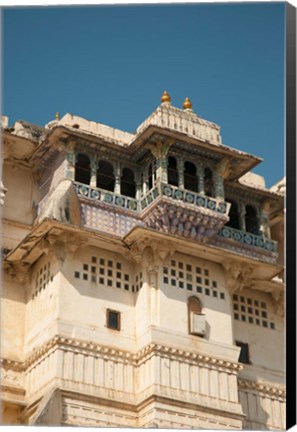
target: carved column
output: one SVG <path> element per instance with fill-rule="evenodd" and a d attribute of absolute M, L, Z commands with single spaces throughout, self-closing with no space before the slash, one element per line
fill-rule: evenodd
<path fill-rule="evenodd" d="M 97 183 L 97 158 L 98 157 L 94 156 L 93 157 L 91 160 L 91 171 L 90 186 L 95 187 L 96 187 Z"/>
<path fill-rule="evenodd" d="M 147 169 L 146 169 L 143 175 L 143 181 L 142 188 L 143 186 L 143 191 L 144 197 L 148 191 L 149 188 L 148 183 L 148 174 Z"/>
<path fill-rule="evenodd" d="M 141 181 L 141 177 L 139 173 L 137 173 L 135 178 L 136 188 L 136 198 L 138 201 L 141 197 L 142 185 Z"/>
<path fill-rule="evenodd" d="M 224 181 L 222 176 L 221 176 L 217 173 L 215 173 L 215 195 L 217 199 L 223 200 L 225 199 L 224 192 Z"/>
<path fill-rule="evenodd" d="M 159 141 L 155 141 L 157 142 L 147 144 L 147 148 L 148 147 L 155 158 L 157 163 L 157 178 L 160 182 L 167 183 L 168 178 L 167 173 L 167 155 L 170 147 L 173 143 L 173 140 L 169 139 L 168 138 L 165 142 Z"/>
<path fill-rule="evenodd" d="M 74 145 L 75 144 L 71 143 L 66 146 L 66 158 L 67 162 L 66 167 L 66 174 L 65 176 L 67 180 L 74 181 L 75 179 L 75 169 L 76 157 L 74 149 Z"/>
<path fill-rule="evenodd" d="M 184 188 L 184 160 L 181 156 L 181 158 L 179 158 L 177 162 L 178 176 L 178 185 L 180 188 Z"/>
<path fill-rule="evenodd" d="M 198 190 L 199 194 L 204 195 L 205 195 L 204 186 L 204 166 L 203 162 L 199 162 L 198 165 L 197 169 L 198 181 Z"/>
<path fill-rule="evenodd" d="M 246 213 L 245 204 L 242 202 L 240 202 L 239 205 L 239 222 L 240 228 L 242 231 L 246 231 L 245 215 Z"/>
<path fill-rule="evenodd" d="M 115 173 L 115 185 L 114 192 L 117 194 L 121 194 L 121 165 L 119 161 L 116 162 Z"/>
<path fill-rule="evenodd" d="M 261 208 L 259 217 L 260 223 L 260 230 L 264 235 L 266 237 L 270 239 L 271 237 L 271 235 L 269 223 L 269 215 L 270 205 L 269 201 L 266 200 L 263 204 Z"/>

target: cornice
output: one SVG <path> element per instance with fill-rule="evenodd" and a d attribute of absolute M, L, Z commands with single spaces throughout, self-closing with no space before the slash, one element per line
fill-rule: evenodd
<path fill-rule="evenodd" d="M 236 373 L 243 369 L 241 364 L 228 361 L 196 353 L 159 344 L 150 344 L 135 353 L 123 350 L 119 350 L 115 348 L 81 340 L 70 338 L 55 336 L 40 347 L 32 352 L 24 362 L 10 360 L 5 358 L 1 359 L 1 365 L 5 368 L 17 371 L 24 371 L 40 360 L 51 351 L 58 349 L 89 355 L 89 354 L 105 356 L 128 362 L 136 366 L 138 366 L 152 356 L 156 355 L 169 357 L 185 362 L 198 363 L 202 366 L 210 368 L 215 368 L 226 369 L 230 372 Z"/>
<path fill-rule="evenodd" d="M 277 387 L 265 385 L 264 383 L 257 382 L 249 380 L 242 379 L 238 379 L 238 384 L 239 390 L 248 391 L 252 390 L 268 396 L 271 397 L 277 397 L 286 398 L 286 392 L 285 387 L 283 387 L 277 386 Z"/>

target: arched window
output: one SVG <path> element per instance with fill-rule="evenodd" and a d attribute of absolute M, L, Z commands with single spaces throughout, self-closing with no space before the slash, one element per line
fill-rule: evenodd
<path fill-rule="evenodd" d="M 175 158 L 171 156 L 169 156 L 168 159 L 167 171 L 168 179 L 168 184 L 170 184 L 174 186 L 178 186 L 178 177 L 177 162 Z"/>
<path fill-rule="evenodd" d="M 246 228 L 246 232 L 248 232 L 257 235 L 259 234 L 259 223 L 256 210 L 253 206 L 249 205 L 246 205 L 245 222 Z"/>
<path fill-rule="evenodd" d="M 134 174 L 132 170 L 128 168 L 124 168 L 122 172 L 121 183 L 121 194 L 127 196 L 134 198 L 135 198 L 136 192 L 136 187 L 134 178 Z"/>
<path fill-rule="evenodd" d="M 239 212 L 239 208 L 237 202 L 233 200 L 227 199 L 227 201 L 231 203 L 231 205 L 229 213 L 229 220 L 226 224 L 226 225 L 236 229 L 240 229 L 240 225 L 239 221 L 240 219 Z"/>
<path fill-rule="evenodd" d="M 213 197 L 213 174 L 210 168 L 205 168 L 204 173 L 204 187 L 205 195 L 211 197 Z"/>
<path fill-rule="evenodd" d="M 113 166 L 109 162 L 102 160 L 98 162 L 97 177 L 96 183 L 97 187 L 110 191 L 114 191 L 115 181 Z"/>
<path fill-rule="evenodd" d="M 150 191 L 153 187 L 156 180 L 156 161 L 154 161 L 149 165 L 148 170 L 148 188 Z"/>
<path fill-rule="evenodd" d="M 78 154 L 76 158 L 75 171 L 75 181 L 89 185 L 91 176 L 90 161 L 89 157 L 84 154 L 80 153 L 81 154 Z"/>
<path fill-rule="evenodd" d="M 185 189 L 192 190 L 190 191 L 198 192 L 198 182 L 196 166 L 191 162 L 185 162 L 184 167 L 184 185 Z"/>
<path fill-rule="evenodd" d="M 200 301 L 197 297 L 193 296 L 188 299 L 188 315 L 189 331 L 190 333 L 195 335 L 204 336 L 206 333 L 206 327 L 205 316 L 202 312 L 202 305 Z"/>

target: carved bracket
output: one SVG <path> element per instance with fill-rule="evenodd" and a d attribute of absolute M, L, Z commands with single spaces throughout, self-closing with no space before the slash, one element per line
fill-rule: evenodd
<path fill-rule="evenodd" d="M 242 263 L 236 261 L 228 260 L 223 263 L 223 267 L 225 271 L 226 284 L 232 295 L 236 291 L 240 291 L 245 288 L 250 288 L 253 284 L 252 273 L 253 275 L 253 268 Z"/>

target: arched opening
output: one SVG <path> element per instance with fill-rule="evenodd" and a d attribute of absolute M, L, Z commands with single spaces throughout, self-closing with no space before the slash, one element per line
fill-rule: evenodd
<path fill-rule="evenodd" d="M 185 162 L 184 167 L 184 185 L 185 189 L 192 190 L 190 191 L 198 192 L 198 183 L 197 170 L 195 165 L 191 162 Z"/>
<path fill-rule="evenodd" d="M 240 221 L 239 208 L 237 202 L 233 200 L 226 200 L 231 203 L 231 205 L 229 213 L 229 220 L 226 224 L 226 225 L 236 229 L 240 229 L 240 224 L 239 219 Z"/>
<path fill-rule="evenodd" d="M 206 325 L 205 316 L 202 312 L 202 305 L 200 301 L 197 297 L 193 296 L 188 299 L 188 317 L 189 333 L 195 335 L 201 336 L 205 336 L 206 332 Z"/>
<path fill-rule="evenodd" d="M 76 158 L 75 171 L 75 181 L 89 185 L 91 176 L 90 161 L 89 157 L 86 155 L 82 153 L 78 154 Z"/>
<path fill-rule="evenodd" d="M 156 163 L 154 160 L 153 162 L 149 164 L 148 171 L 148 188 L 150 191 L 153 187 L 156 180 Z"/>
<path fill-rule="evenodd" d="M 169 156 L 168 159 L 167 172 L 168 180 L 168 184 L 170 184 L 174 186 L 178 186 L 178 177 L 177 162 L 175 158 L 171 156 Z"/>
<path fill-rule="evenodd" d="M 102 189 L 110 191 L 114 191 L 115 181 L 113 166 L 113 165 L 106 161 L 102 160 L 98 163 L 97 175 L 96 184 L 98 188 L 102 188 Z"/>
<path fill-rule="evenodd" d="M 204 173 L 204 187 L 205 195 L 211 197 L 213 197 L 213 174 L 210 168 L 205 168 Z"/>
<path fill-rule="evenodd" d="M 127 196 L 134 198 L 135 198 L 136 192 L 136 187 L 134 178 L 134 174 L 132 170 L 128 168 L 124 168 L 122 172 L 121 183 L 121 194 Z"/>
<path fill-rule="evenodd" d="M 245 218 L 246 232 L 248 232 L 257 235 L 259 234 L 259 223 L 256 209 L 252 206 L 251 205 L 247 205 L 246 208 Z"/>

